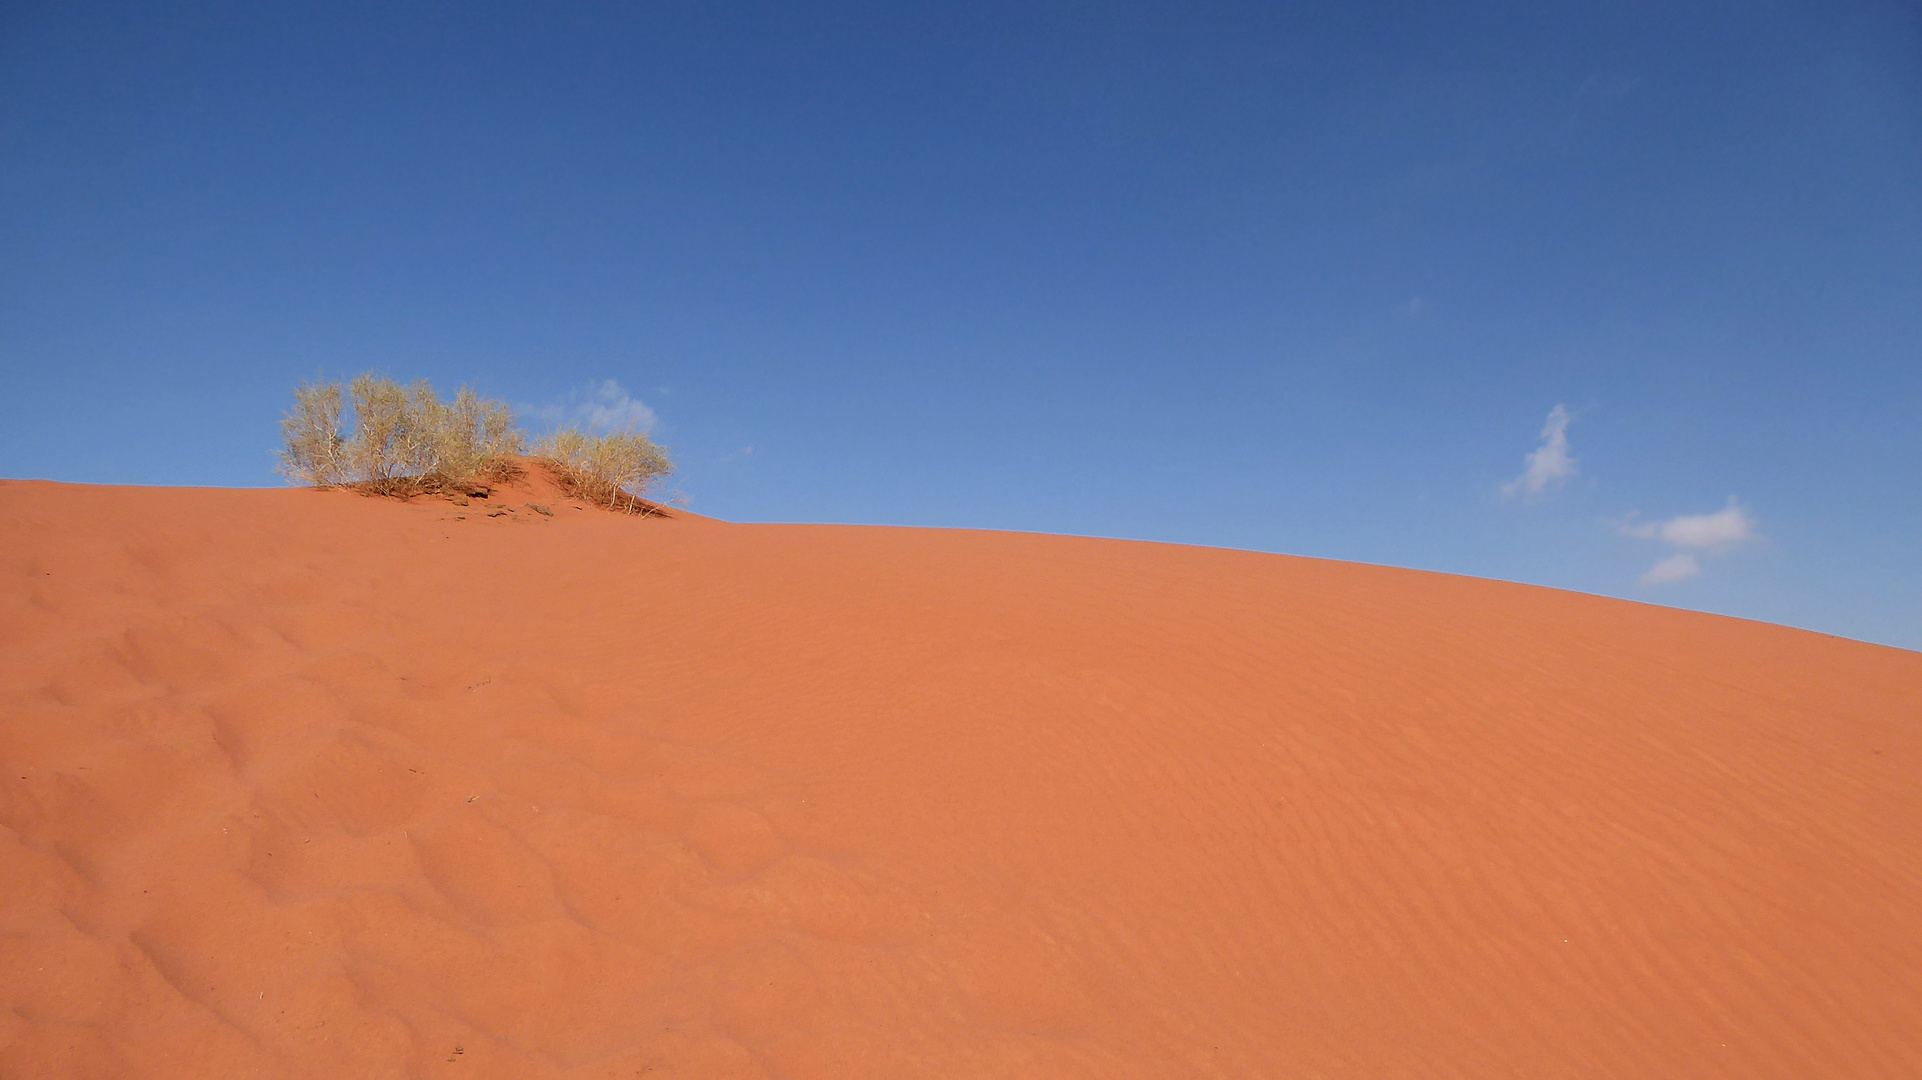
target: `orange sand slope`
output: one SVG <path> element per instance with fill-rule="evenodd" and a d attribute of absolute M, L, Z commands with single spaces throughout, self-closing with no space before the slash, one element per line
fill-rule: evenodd
<path fill-rule="evenodd" d="M 1762 625 L 1501 583 L 1251 553 L 1033 535 L 627 518 L 553 502 L 552 517 L 306 491 L 156 490 L 7 482 L 0 489 L 0 1069 L 6 1077 L 1922 1077 L 1922 655 Z"/>

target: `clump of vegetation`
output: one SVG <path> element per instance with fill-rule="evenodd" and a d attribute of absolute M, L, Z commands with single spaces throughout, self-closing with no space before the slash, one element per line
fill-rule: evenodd
<path fill-rule="evenodd" d="M 640 497 L 673 471 L 666 451 L 637 430 L 595 435 L 572 426 L 559 429 L 536 443 L 532 452 L 552 473 L 569 494 L 595 504 L 629 513 L 656 513 L 660 506 Z"/>
<path fill-rule="evenodd" d="M 343 387 L 339 382 L 304 384 L 296 389 L 294 407 L 282 420 L 281 472 L 293 481 L 318 486 L 351 486 L 371 493 L 401 495 L 445 491 L 471 493 L 512 475 L 526 442 L 507 404 L 482 398 L 463 387 L 451 402 L 442 401 L 425 379 L 406 386 L 388 378 L 363 373 Z M 343 427 L 349 413 L 354 425 L 350 432 Z"/>
<path fill-rule="evenodd" d="M 295 407 L 283 417 L 280 425 L 283 442 L 279 471 L 292 482 L 318 486 L 327 486 L 343 482 L 347 476 L 347 439 L 342 436 L 342 395 L 339 383 L 317 384 L 302 383 L 295 391 Z"/>
<path fill-rule="evenodd" d="M 292 481 L 319 487 L 344 486 L 370 493 L 405 497 L 417 494 L 485 495 L 490 485 L 513 478 L 529 445 L 509 406 L 462 388 L 451 401 L 443 401 L 426 380 L 407 385 L 369 372 L 346 383 L 318 382 L 297 387 L 294 406 L 282 419 L 281 472 Z M 654 513 L 661 508 L 640 496 L 673 471 L 666 451 L 637 430 L 596 434 L 568 426 L 540 439 L 532 453 L 569 494 L 601 506 L 632 513 Z"/>

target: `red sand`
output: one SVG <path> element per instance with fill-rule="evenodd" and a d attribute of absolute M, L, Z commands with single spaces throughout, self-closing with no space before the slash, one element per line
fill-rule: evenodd
<path fill-rule="evenodd" d="M 1922 1077 L 1922 655 L 1746 622 L 1501 583 L 1260 554 L 1036 535 L 634 519 L 566 506 L 499 520 L 336 492 L 126 489 L 9 482 L 0 488 L 0 1069 L 5 1077 L 1730 1077 Z"/>

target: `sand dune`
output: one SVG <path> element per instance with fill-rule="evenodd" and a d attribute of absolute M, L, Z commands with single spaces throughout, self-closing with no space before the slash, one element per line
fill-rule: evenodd
<path fill-rule="evenodd" d="M 1021 534 L 631 519 L 571 506 L 548 491 L 515 494 L 513 514 L 304 491 L 130 489 L 5 482 L 0 497 L 0 1077 L 1913 1077 L 1922 1069 L 1922 655 L 1763 625 L 1501 583 L 1251 553 Z"/>

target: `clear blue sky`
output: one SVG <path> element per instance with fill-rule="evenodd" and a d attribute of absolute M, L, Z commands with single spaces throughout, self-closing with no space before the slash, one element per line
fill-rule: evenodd
<path fill-rule="evenodd" d="M 276 421 L 298 379 L 373 368 L 539 406 L 579 407 L 609 380 L 653 413 L 696 510 L 735 520 L 860 522 L 1037 530 L 1252 548 L 1518 580 L 1750 617 L 1922 649 L 1922 15 L 1903 2 L 1132 4 L 56 4 L 17 0 L 0 14 L 0 475 L 139 484 L 272 485 Z"/>

